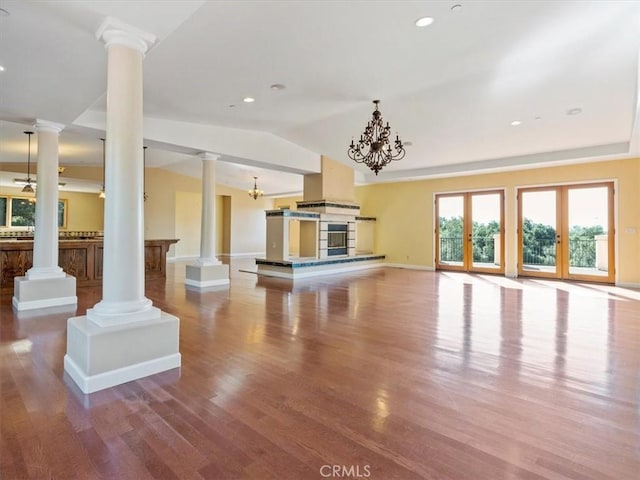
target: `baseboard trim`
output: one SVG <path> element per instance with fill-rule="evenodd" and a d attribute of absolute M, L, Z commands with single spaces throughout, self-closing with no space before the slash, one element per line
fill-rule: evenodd
<path fill-rule="evenodd" d="M 640 283 L 628 282 L 618 282 L 614 284 L 616 287 L 627 288 L 636 289 L 640 289 Z"/>
<path fill-rule="evenodd" d="M 88 394 L 161 372 L 180 367 L 181 363 L 181 355 L 178 353 L 139 363 L 129 366 L 94 375 L 86 375 L 76 363 L 66 354 L 64 358 L 64 370 L 74 381 L 83 393 Z"/>
<path fill-rule="evenodd" d="M 395 268 L 399 268 L 416 270 L 431 271 L 435 271 L 435 267 L 429 266 L 413 265 L 409 264 L 391 263 L 384 263 L 383 266 Z"/>

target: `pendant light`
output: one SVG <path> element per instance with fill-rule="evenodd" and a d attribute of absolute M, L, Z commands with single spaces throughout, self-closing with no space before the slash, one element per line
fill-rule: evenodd
<path fill-rule="evenodd" d="M 28 135 L 28 155 L 27 178 L 27 184 L 23 187 L 22 192 L 25 193 L 34 193 L 34 190 L 31 184 L 30 171 L 30 155 L 31 147 L 30 149 L 31 139 L 31 135 L 35 132 L 29 131 L 24 131 L 24 133 Z"/>
<path fill-rule="evenodd" d="M 143 200 L 146 201 L 148 197 L 147 193 L 146 192 L 146 152 L 147 146 L 143 146 Z"/>
<path fill-rule="evenodd" d="M 262 197 L 264 193 L 262 190 L 258 189 L 257 184 L 257 177 L 254 176 L 254 188 L 248 191 L 249 196 L 253 198 L 256 201 L 258 197 Z"/>
<path fill-rule="evenodd" d="M 105 139 L 103 138 L 99 138 L 102 142 L 102 187 L 99 193 L 99 198 L 100 198 L 104 199 L 106 195 L 105 194 Z"/>

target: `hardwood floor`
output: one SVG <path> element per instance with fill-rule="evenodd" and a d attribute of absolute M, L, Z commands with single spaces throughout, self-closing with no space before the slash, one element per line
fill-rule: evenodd
<path fill-rule="evenodd" d="M 147 282 L 147 296 L 162 309 L 180 317 L 182 368 L 85 396 L 63 373 L 67 318 L 76 313 L 59 311 L 40 317 L 13 313 L 9 295 L 1 296 L 0 346 L 1 364 L 0 479 L 54 478 L 105 479 L 308 479 L 337 478 L 406 479 L 639 479 L 640 465 L 640 291 L 607 286 L 386 268 L 293 282 L 240 272 L 252 262 L 242 258 L 231 263 L 231 287 L 200 293 L 183 287 L 184 265 L 170 265 L 166 283 Z M 100 287 L 79 288 L 78 315 L 101 299 Z"/>

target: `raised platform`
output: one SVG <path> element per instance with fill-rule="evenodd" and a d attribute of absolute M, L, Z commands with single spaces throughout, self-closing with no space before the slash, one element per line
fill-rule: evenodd
<path fill-rule="evenodd" d="M 362 269 L 379 267 L 384 265 L 385 255 L 375 254 L 361 254 L 353 256 L 343 256 L 329 259 L 325 258 L 321 259 L 309 258 L 293 258 L 289 260 L 276 261 L 256 258 L 257 275 L 263 275 L 291 279 L 302 278 L 339 273 Z"/>

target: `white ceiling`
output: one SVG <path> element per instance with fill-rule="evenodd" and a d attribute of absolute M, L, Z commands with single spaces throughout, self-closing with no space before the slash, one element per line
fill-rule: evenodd
<path fill-rule="evenodd" d="M 0 63 L 7 69 L 0 73 L 0 162 L 26 162 L 26 130 L 36 118 L 67 124 L 61 136 L 61 164 L 101 164 L 100 120 L 105 114 L 106 52 L 94 33 L 107 14 L 156 35 L 159 39 L 146 56 L 144 67 L 145 115 L 155 128 L 147 136 L 147 164 L 199 177 L 200 161 L 193 155 L 205 149 L 222 155 L 218 170 L 219 181 L 240 188 L 250 188 L 255 175 L 266 193 L 279 194 L 301 191 L 303 172 L 318 170 L 308 155 L 326 154 L 349 165 L 345 150 L 352 137 L 360 134 L 374 109 L 370 101 L 379 97 L 381 113 L 403 140 L 412 142 L 405 159 L 387 166 L 377 178 L 358 165 L 361 182 L 386 181 L 635 155 L 638 142 L 637 109 L 640 2 L 624 1 L 352 1 L 166 1 L 4 1 L 0 4 L 11 16 L 0 16 Z M 427 14 L 436 20 L 430 27 L 416 28 L 413 21 Z M 193 135 L 174 135 L 176 121 L 194 131 Z M 274 92 L 269 87 L 276 82 L 288 87 Z M 244 96 L 256 97 L 255 104 L 242 103 Z M 567 111 L 578 108 L 582 113 L 568 116 Z M 259 131 L 259 148 L 247 148 L 255 143 Z"/>

